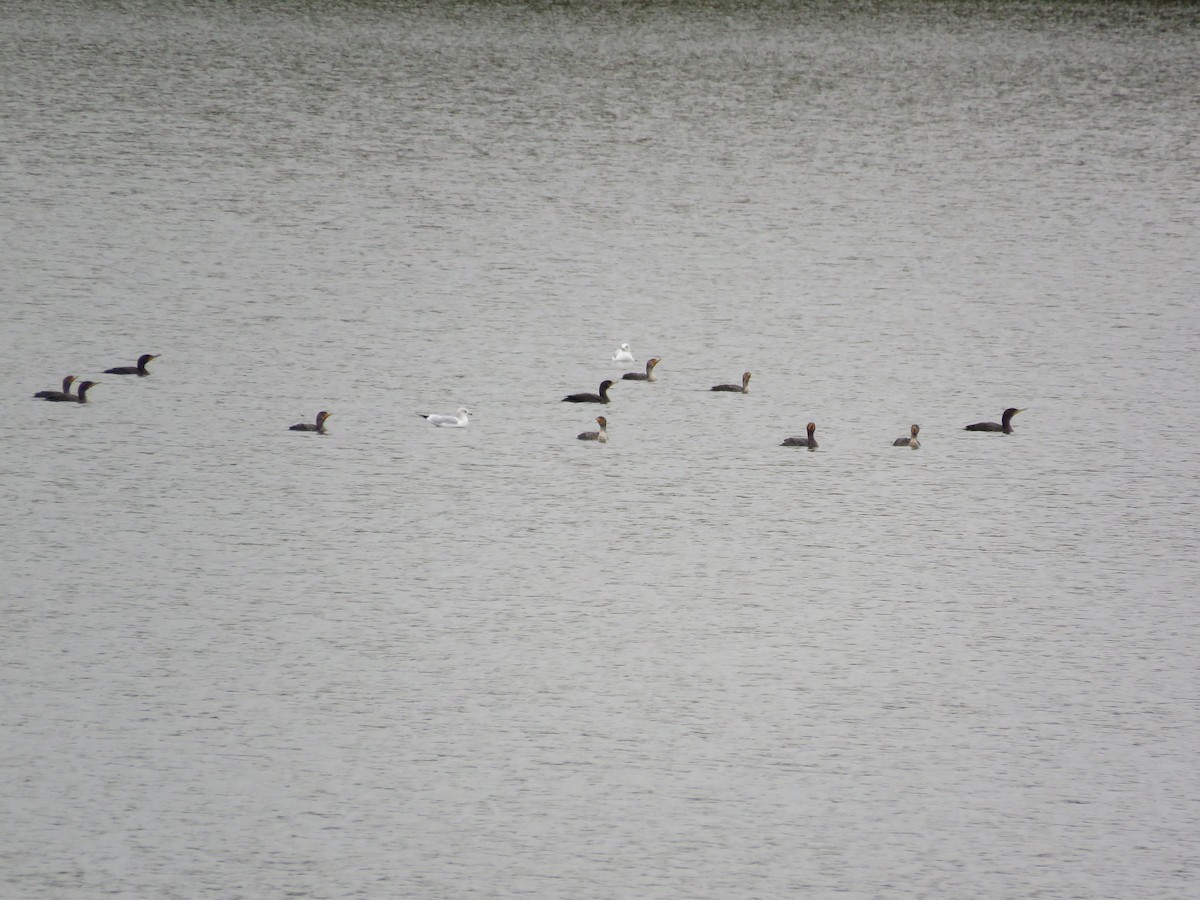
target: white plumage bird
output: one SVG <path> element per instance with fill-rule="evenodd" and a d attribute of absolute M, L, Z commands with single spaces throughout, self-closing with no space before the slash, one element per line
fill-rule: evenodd
<path fill-rule="evenodd" d="M 437 427 L 467 427 L 469 423 L 468 418 L 468 410 L 463 407 L 459 407 L 454 415 L 440 414 L 419 414 L 431 424 Z"/>

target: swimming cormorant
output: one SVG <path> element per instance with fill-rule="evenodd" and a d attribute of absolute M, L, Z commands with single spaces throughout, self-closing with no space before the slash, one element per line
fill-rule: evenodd
<path fill-rule="evenodd" d="M 68 375 L 63 379 L 61 391 L 49 390 L 40 391 L 34 394 L 34 398 L 38 398 L 46 400 L 69 401 L 76 400 L 77 396 L 70 392 L 70 388 L 77 376 L 73 375 Z"/>
<path fill-rule="evenodd" d="M 55 392 L 51 392 L 52 396 L 48 396 L 41 398 L 49 401 L 62 402 L 76 402 L 82 404 L 87 402 L 86 395 L 89 389 L 100 382 L 88 381 L 83 381 L 79 385 L 77 394 Z"/>
<path fill-rule="evenodd" d="M 610 400 L 608 393 L 609 388 L 615 383 L 611 380 L 605 380 L 599 385 L 599 394 L 589 393 L 580 393 L 569 395 L 563 398 L 561 402 L 584 403 L 599 403 L 608 404 Z"/>
<path fill-rule="evenodd" d="M 607 422 L 606 417 L 600 416 L 595 419 L 599 426 L 599 431 L 589 431 L 578 434 L 577 439 L 583 441 L 596 441 L 602 443 L 606 443 L 608 439 L 606 430 Z"/>
<path fill-rule="evenodd" d="M 325 421 L 333 414 L 326 411 L 321 411 L 317 414 L 315 424 L 309 423 L 301 423 L 290 426 L 288 430 L 310 432 L 316 432 L 322 434 L 327 433 L 325 426 Z"/>
<path fill-rule="evenodd" d="M 893 446 L 906 446 L 915 449 L 920 449 L 920 444 L 917 438 L 921 427 L 917 424 L 912 424 L 910 431 L 910 436 L 897 438 L 893 443 Z"/>
<path fill-rule="evenodd" d="M 621 377 L 625 380 L 639 380 L 652 382 L 657 380 L 653 370 L 662 359 L 656 358 L 652 358 L 647 361 L 645 373 L 634 372 L 626 373 Z"/>
<path fill-rule="evenodd" d="M 814 451 L 819 447 L 814 435 L 816 427 L 815 423 L 809 422 L 806 427 L 807 435 L 804 437 L 791 437 L 787 438 L 782 442 L 781 446 L 802 446 Z"/>
<path fill-rule="evenodd" d="M 112 368 L 104 371 L 108 374 L 131 375 L 137 375 L 141 378 L 150 374 L 146 367 L 148 363 L 160 356 L 156 354 L 143 354 L 137 361 L 136 366 L 124 366 Z"/>
<path fill-rule="evenodd" d="M 1009 408 L 1002 413 L 1002 423 L 990 422 L 980 422 L 965 426 L 965 430 L 971 431 L 1000 432 L 1007 434 L 1011 434 L 1013 430 L 1011 423 L 1012 418 L 1025 409 Z"/>
<path fill-rule="evenodd" d="M 736 392 L 745 394 L 749 393 L 748 385 L 751 378 L 751 373 L 747 371 L 742 375 L 742 383 L 740 386 L 735 384 L 721 384 L 710 387 L 710 391 L 729 392 Z"/>

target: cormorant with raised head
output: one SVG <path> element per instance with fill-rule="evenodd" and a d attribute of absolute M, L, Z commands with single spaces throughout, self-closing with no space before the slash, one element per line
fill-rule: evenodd
<path fill-rule="evenodd" d="M 598 416 L 595 421 L 599 424 L 599 431 L 589 431 L 578 434 L 577 439 L 583 441 L 596 441 L 600 443 L 606 443 L 608 439 L 606 430 L 607 422 L 605 416 Z"/>
<path fill-rule="evenodd" d="M 809 422 L 806 427 L 807 434 L 803 437 L 791 437 L 787 438 L 782 442 L 781 446 L 802 446 L 814 451 L 819 447 L 814 435 L 816 427 L 815 423 Z"/>
<path fill-rule="evenodd" d="M 160 356 L 155 354 L 143 354 L 137 361 L 136 366 L 125 366 L 117 367 L 105 370 L 105 374 L 136 375 L 140 377 L 144 377 L 150 374 L 146 367 L 148 363 Z"/>
<path fill-rule="evenodd" d="M 326 411 L 321 411 L 317 414 L 315 424 L 309 423 L 300 423 L 290 426 L 288 430 L 308 432 L 316 432 L 322 434 L 326 434 L 325 421 L 333 414 Z"/>
<path fill-rule="evenodd" d="M 561 402 L 584 403 L 597 403 L 608 404 L 610 400 L 608 393 L 609 388 L 615 383 L 611 380 L 605 380 L 599 385 L 599 394 L 589 393 L 580 393 L 569 395 L 563 398 Z"/>
<path fill-rule="evenodd" d="M 914 449 L 920 449 L 920 444 L 917 438 L 921 427 L 917 424 L 912 424 L 910 431 L 910 436 L 906 437 L 901 437 L 894 440 L 893 445 L 898 447 L 905 446 Z"/>
<path fill-rule="evenodd" d="M 88 381 L 83 381 L 79 385 L 77 394 L 55 392 L 51 392 L 52 396 L 48 396 L 41 398 L 49 401 L 62 402 L 74 402 L 82 404 L 87 402 L 87 394 L 88 390 L 100 382 Z"/>
<path fill-rule="evenodd" d="M 68 401 L 77 400 L 76 395 L 70 393 L 70 388 L 77 376 L 73 375 L 68 375 L 63 379 L 61 391 L 49 390 L 38 391 L 32 397 L 47 400 Z"/>
<path fill-rule="evenodd" d="M 991 422 L 981 422 L 968 425 L 964 430 L 972 431 L 995 432 L 1001 432 L 1007 434 L 1011 434 L 1013 430 L 1011 423 L 1013 417 L 1025 409 L 1009 408 L 1003 412 L 1001 423 Z"/>
<path fill-rule="evenodd" d="M 662 360 L 658 358 L 652 358 L 647 360 L 645 373 L 634 372 L 626 373 L 622 376 L 623 380 L 629 380 L 646 381 L 651 382 L 656 381 L 656 376 L 654 373 L 655 368 Z"/>
<path fill-rule="evenodd" d="M 748 385 L 752 374 L 748 371 L 743 373 L 741 385 L 733 384 L 721 384 L 710 387 L 710 391 L 727 392 L 736 392 L 745 394 L 749 393 Z"/>

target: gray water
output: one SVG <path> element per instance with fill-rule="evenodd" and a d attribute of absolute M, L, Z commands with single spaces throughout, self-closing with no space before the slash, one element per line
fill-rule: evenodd
<path fill-rule="evenodd" d="M 1200 246 L 1200 19 L 1194 6 L 1102 4 L 617 5 L 5 3 L 0 4 L 2 353 L 0 891 L 4 897 L 1189 897 L 1200 879 L 1197 460 Z M 657 384 L 618 384 L 607 408 L 558 401 L 661 356 Z M 101 381 L 83 407 L 29 400 L 70 373 Z M 434 429 L 416 415 L 470 407 L 469 429 Z M 1023 406 L 1010 436 L 961 429 Z M 601 410 L 610 421 L 607 447 L 575 441 Z M 99 373 L 160 352 L 144 380 Z M 325 436 L 287 431 L 324 408 L 334 412 Z M 778 446 L 816 421 L 817 453 Z M 709 392 L 752 370 L 750 395 Z M 919 421 L 921 451 L 890 446 Z M 619 342 L 631 342 L 639 364 L 609 361 Z"/>

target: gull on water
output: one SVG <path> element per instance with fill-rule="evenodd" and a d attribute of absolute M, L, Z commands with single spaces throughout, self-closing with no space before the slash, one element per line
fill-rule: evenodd
<path fill-rule="evenodd" d="M 459 407 L 454 415 L 440 414 L 419 414 L 431 424 L 438 427 L 467 427 L 469 423 L 468 420 L 468 410 L 463 407 Z"/>
<path fill-rule="evenodd" d="M 612 357 L 612 361 L 619 362 L 627 362 L 631 363 L 636 361 L 628 343 L 622 343 L 618 349 L 614 353 Z"/>

